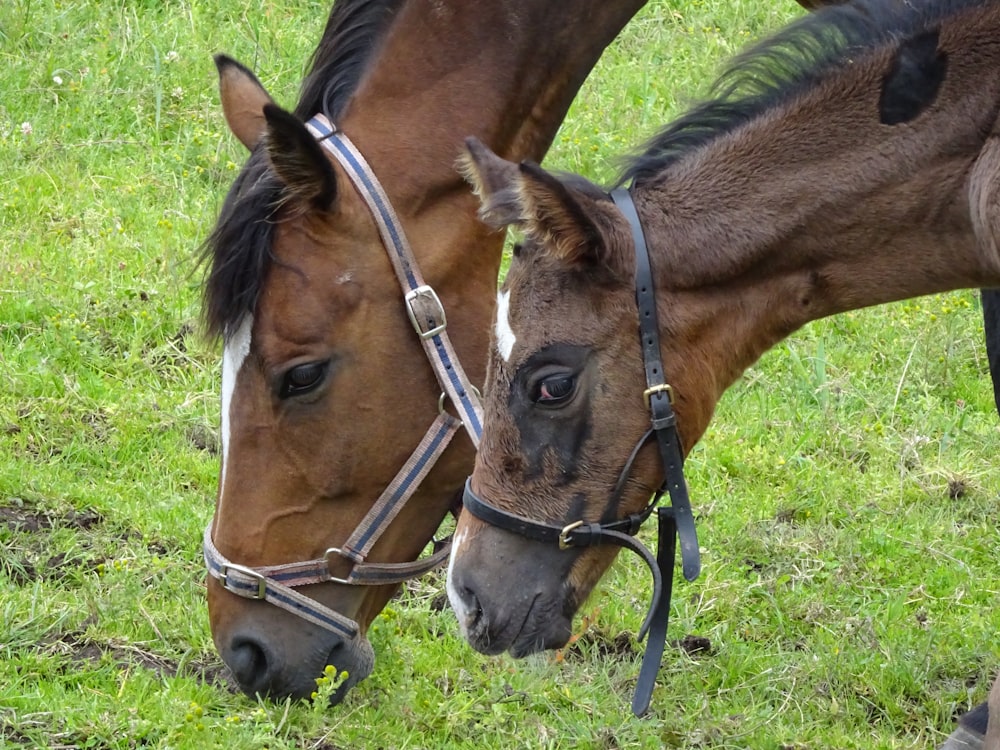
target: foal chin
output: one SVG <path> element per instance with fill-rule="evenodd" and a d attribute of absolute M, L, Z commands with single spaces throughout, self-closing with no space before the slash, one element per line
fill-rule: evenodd
<path fill-rule="evenodd" d="M 507 651 L 516 659 L 541 651 L 565 647 L 572 634 L 572 618 L 617 553 L 618 548 L 560 549 L 556 546 L 530 540 L 484 523 L 466 513 L 462 516 L 449 566 L 447 588 L 450 602 L 457 616 L 462 634 L 474 649 L 484 654 L 495 655 Z M 466 544 L 473 537 L 477 537 L 474 545 Z"/>

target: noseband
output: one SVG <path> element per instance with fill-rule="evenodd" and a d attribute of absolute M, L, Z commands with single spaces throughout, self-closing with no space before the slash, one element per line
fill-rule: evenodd
<path fill-rule="evenodd" d="M 609 195 L 629 223 L 632 231 L 636 261 L 636 295 L 641 343 L 647 386 L 642 395 L 650 414 L 651 426 L 635 445 L 624 466 L 612 493 L 610 507 L 616 507 L 638 451 L 655 435 L 665 475 L 665 483 L 642 511 L 617 521 L 590 523 L 581 520 L 562 526 L 537 522 L 490 505 L 471 491 L 471 479 L 467 480 L 463 500 L 465 510 L 486 523 L 536 541 L 558 544 L 561 549 L 608 544 L 621 546 L 639 554 L 652 572 L 654 583 L 650 607 L 638 637 L 649 635 L 632 704 L 634 714 L 641 717 L 648 708 L 664 648 L 668 623 L 677 538 L 680 542 L 683 574 L 687 581 L 694 581 L 700 573 L 700 556 L 695 526 L 683 470 L 683 459 L 672 402 L 673 392 L 664 377 L 660 348 L 652 270 L 644 234 L 629 190 L 617 189 Z M 634 535 L 655 509 L 659 520 L 656 558 Z M 671 506 L 657 506 L 665 490 L 670 494 Z"/>
<path fill-rule="evenodd" d="M 348 539 L 338 547 L 332 547 L 320 558 L 293 563 L 253 568 L 229 562 L 212 542 L 212 523 L 204 530 L 203 551 L 208 573 L 228 591 L 243 598 L 267 601 L 349 641 L 359 636 L 358 623 L 294 590 L 298 586 L 327 582 L 352 585 L 389 585 L 415 578 L 444 563 L 450 552 L 451 540 L 435 541 L 433 553 L 422 560 L 400 563 L 375 563 L 366 561 L 368 553 L 418 487 L 463 424 L 477 450 L 483 423 L 480 396 L 461 366 L 448 337 L 445 312 L 436 291 L 424 282 L 399 220 L 375 174 L 353 143 L 320 113 L 306 123 L 310 131 L 344 169 L 371 212 L 404 294 L 405 309 L 443 390 L 438 405 L 439 413 L 421 442 Z M 450 399 L 460 418 L 456 419 L 445 410 L 445 401 Z M 451 511 L 457 514 L 458 504 Z"/>

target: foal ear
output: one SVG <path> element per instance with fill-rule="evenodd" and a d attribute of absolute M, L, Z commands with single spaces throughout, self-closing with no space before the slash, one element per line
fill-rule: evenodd
<path fill-rule="evenodd" d="M 265 105 L 273 103 L 272 99 L 257 78 L 249 69 L 226 55 L 219 54 L 214 57 L 219 77 L 220 98 L 226 122 L 233 133 L 247 149 L 252 151 L 259 143 L 266 131 L 266 124 L 263 111 Z"/>
<path fill-rule="evenodd" d="M 597 224 L 589 217 L 580 200 L 556 177 L 532 162 L 523 162 L 520 166 L 521 179 L 519 193 L 524 212 L 524 227 L 526 234 L 533 237 L 550 252 L 569 263 L 588 263 L 600 262 L 606 254 L 604 238 Z"/>
<path fill-rule="evenodd" d="M 500 229 L 513 224 L 519 224 L 521 220 L 521 208 L 518 198 L 517 185 L 519 181 L 519 170 L 516 164 L 507 161 L 498 156 L 476 138 L 470 137 L 465 140 L 466 151 L 459 159 L 457 166 L 464 179 L 472 185 L 474 192 L 481 202 L 478 212 L 479 219 L 494 229 Z"/>
<path fill-rule="evenodd" d="M 336 195 L 336 177 L 332 165 L 317 140 L 299 119 L 292 114 L 273 104 L 267 104 L 263 110 L 267 128 L 267 150 L 274 171 L 293 197 L 322 209 L 329 208 Z"/>

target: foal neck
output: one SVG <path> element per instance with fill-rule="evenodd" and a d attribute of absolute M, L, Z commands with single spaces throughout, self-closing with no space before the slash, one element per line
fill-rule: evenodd
<path fill-rule="evenodd" d="M 997 249 L 1000 191 L 995 185 L 1000 162 L 997 114 L 1000 109 L 1000 8 L 987 5 L 941 21 L 937 50 L 947 56 L 947 71 L 933 101 L 914 118 L 898 124 L 880 123 L 878 102 L 897 49 L 889 44 L 868 51 L 777 105 L 699 145 L 671 163 L 658 177 L 639 184 L 634 194 L 650 240 L 663 302 L 663 325 L 679 333 L 681 347 L 696 347 L 712 358 L 718 396 L 769 347 L 809 321 L 848 310 L 959 288 L 1000 286 L 1000 254 Z"/>

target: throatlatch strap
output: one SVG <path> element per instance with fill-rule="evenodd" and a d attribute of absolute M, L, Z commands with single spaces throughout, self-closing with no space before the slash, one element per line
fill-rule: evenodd
<path fill-rule="evenodd" d="M 632 230 L 636 263 L 636 299 L 639 315 L 639 328 L 647 385 L 645 395 L 651 414 L 652 425 L 656 434 L 680 542 L 683 574 L 687 581 L 694 581 L 700 573 L 700 555 L 696 531 L 687 488 L 683 473 L 683 461 L 676 426 L 676 417 L 671 404 L 671 391 L 665 380 L 661 358 L 654 285 L 649 253 L 642 228 L 629 190 L 618 189 L 611 192 L 611 198 L 627 220 Z"/>

